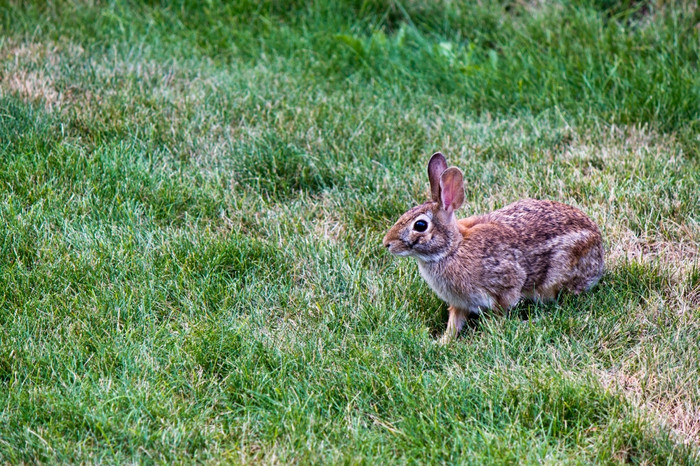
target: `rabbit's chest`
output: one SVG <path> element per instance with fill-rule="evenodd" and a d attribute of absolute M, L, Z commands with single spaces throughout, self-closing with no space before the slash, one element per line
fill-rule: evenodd
<path fill-rule="evenodd" d="M 494 304 L 494 300 L 491 296 L 476 289 L 472 289 L 468 280 L 463 277 L 458 280 L 451 279 L 449 270 L 445 270 L 427 263 L 421 263 L 419 260 L 418 264 L 421 275 L 426 282 L 430 287 L 439 297 L 450 305 L 454 306 L 460 309 L 469 310 L 473 312 L 477 312 L 483 308 L 492 308 Z"/>

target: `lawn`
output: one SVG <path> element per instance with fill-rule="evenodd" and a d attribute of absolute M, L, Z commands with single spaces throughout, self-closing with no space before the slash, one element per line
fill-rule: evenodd
<path fill-rule="evenodd" d="M 608 0 L 467 2 L 412 0 L 140 2 L 136 1 L 0 1 L 0 463 L 160 462 L 572 464 L 591 463 L 699 464 L 700 458 L 700 18 L 694 3 Z M 466 201 L 457 216 L 486 212 L 526 196 L 565 202 L 581 208 L 602 228 L 607 271 L 593 292 L 544 304 L 522 303 L 510 315 L 482 317 L 447 346 L 436 343 L 447 322 L 447 308 L 420 278 L 415 262 L 386 253 L 380 239 L 402 212 L 428 198 L 427 159 L 437 149 L 466 174 Z"/>

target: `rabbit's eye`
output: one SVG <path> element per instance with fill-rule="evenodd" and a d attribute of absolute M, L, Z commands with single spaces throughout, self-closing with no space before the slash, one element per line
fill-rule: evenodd
<path fill-rule="evenodd" d="M 419 220 L 415 222 L 413 227 L 414 229 L 415 230 L 419 232 L 423 232 L 427 229 L 428 225 L 426 221 L 423 220 Z"/>

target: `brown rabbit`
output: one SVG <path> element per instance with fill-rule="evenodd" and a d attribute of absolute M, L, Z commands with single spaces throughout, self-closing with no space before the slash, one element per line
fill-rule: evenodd
<path fill-rule="evenodd" d="M 463 174 L 456 166 L 448 168 L 444 156 L 438 152 L 431 157 L 428 170 L 432 199 L 404 213 L 383 239 L 383 243 L 393 255 L 415 257 L 420 273 L 437 295 L 449 304 L 449 317 L 446 331 L 441 341 L 446 342 L 455 337 L 463 327 L 468 314 L 478 314 L 485 309 L 509 310 L 523 297 L 536 300 L 553 300 L 561 290 L 568 290 L 576 294 L 589 290 L 599 281 L 604 269 L 602 238 L 597 225 L 577 208 L 553 201 L 525 199 L 490 213 L 457 220 L 454 213 L 464 202 Z"/>

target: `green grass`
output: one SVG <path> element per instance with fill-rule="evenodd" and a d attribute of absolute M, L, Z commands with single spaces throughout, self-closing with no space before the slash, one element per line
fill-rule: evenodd
<path fill-rule="evenodd" d="M 700 223 L 700 42 L 697 12 L 684 2 L 499 2 L 347 1 L 337 2 L 50 2 L 0 2 L 0 458 L 0 462 L 93 462 L 438 463 L 614 463 L 693 464 L 700 462 Z M 436 149 L 464 171 L 467 182 L 463 216 L 496 208 L 524 196 L 555 199 L 581 207 L 601 226 L 606 242 L 607 272 L 594 292 L 544 305 L 523 303 L 509 317 L 483 317 L 450 346 L 435 344 L 446 323 L 446 306 L 426 287 L 412 261 L 389 256 L 380 245 L 383 234 L 403 211 L 427 197 L 426 161 Z"/>

